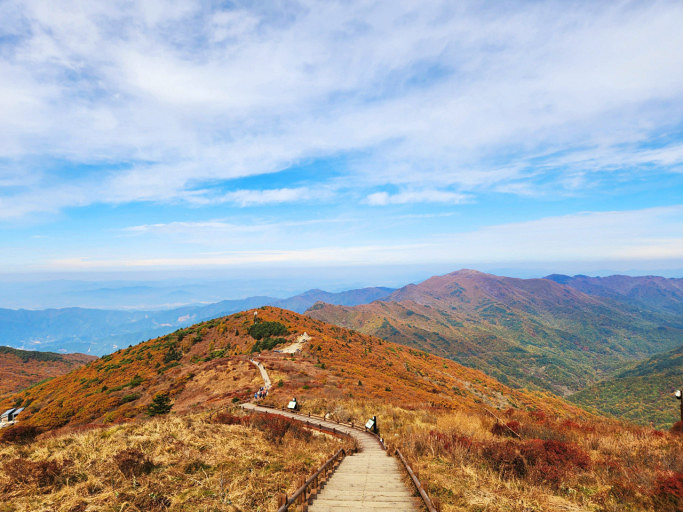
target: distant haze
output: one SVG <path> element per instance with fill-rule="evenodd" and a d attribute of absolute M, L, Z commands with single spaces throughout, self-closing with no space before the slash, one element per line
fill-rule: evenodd
<path fill-rule="evenodd" d="M 636 275 L 657 275 L 665 277 L 683 277 L 683 264 L 672 260 L 669 267 L 648 267 L 639 262 L 626 262 L 616 265 L 612 262 L 569 262 L 557 264 L 512 263 L 507 266 L 492 264 L 466 264 L 399 265 L 340 267 L 267 267 L 255 268 L 157 271 L 143 272 L 96 272 L 42 273 L 9 275 L 0 273 L 0 308 L 17 309 L 37 309 L 75 307 L 111 309 L 167 309 L 190 304 L 203 304 L 262 295 L 282 298 L 296 295 L 313 288 L 334 292 L 374 286 L 398 287 L 462 268 L 470 268 L 499 275 L 524 278 L 541 277 L 556 273 L 572 275 L 581 274 L 604 276 L 616 274 Z"/>

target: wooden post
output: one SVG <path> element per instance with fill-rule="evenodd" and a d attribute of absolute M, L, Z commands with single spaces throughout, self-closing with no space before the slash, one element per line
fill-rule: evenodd
<path fill-rule="evenodd" d="M 287 497 L 286 493 L 279 493 L 277 499 L 278 497 L 278 508 L 282 507 L 286 503 L 287 499 Z"/>
<path fill-rule="evenodd" d="M 437 512 L 441 512 L 441 503 L 439 499 L 437 498 L 432 498 L 432 503 Z"/>

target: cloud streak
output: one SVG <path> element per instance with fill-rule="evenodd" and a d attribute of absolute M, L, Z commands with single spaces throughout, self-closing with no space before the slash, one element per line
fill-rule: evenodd
<path fill-rule="evenodd" d="M 370 195 L 369 203 L 398 204 L 429 201 L 457 203 L 458 194 L 478 194 L 488 190 L 528 190 L 551 178 L 557 190 L 571 185 L 548 174 L 569 165 L 583 165 L 591 172 L 637 172 L 633 162 L 681 168 L 680 141 L 661 141 L 658 148 L 647 147 L 653 136 L 678 129 L 683 119 L 683 35 L 679 28 L 683 7 L 677 2 L 580 4 L 569 13 L 562 2 L 522 3 L 495 10 L 473 3 L 423 2 L 418 9 L 410 2 L 304 2 L 278 6 L 209 10 L 202 2 L 88 3 L 65 2 L 56 13 L 49 1 L 5 2 L 2 8 L 6 37 L 0 48 L 0 107 L 0 157 L 29 170 L 25 186 L 3 191 L 6 202 L 14 199 L 28 206 L 8 209 L 5 218 L 93 203 L 192 201 L 199 190 L 238 178 L 281 171 L 309 159 L 361 152 L 365 156 L 345 171 L 360 198 L 368 187 L 387 184 L 402 187 L 398 195 Z M 233 192 L 234 203 L 245 206 L 277 202 L 304 184 L 266 193 Z M 95 180 L 107 184 L 102 192 L 88 180 L 73 180 L 65 170 L 85 164 L 99 168 Z M 410 190 L 427 189 L 430 183 L 453 188 L 452 197 Z M 81 188 L 81 193 L 55 194 L 61 188 Z M 306 186 L 320 184 L 325 178 L 311 175 Z M 502 160 L 509 170 L 492 183 L 491 177 L 500 173 Z M 38 192 L 46 201 L 29 201 Z M 34 177 L 47 170 L 37 185 Z"/>

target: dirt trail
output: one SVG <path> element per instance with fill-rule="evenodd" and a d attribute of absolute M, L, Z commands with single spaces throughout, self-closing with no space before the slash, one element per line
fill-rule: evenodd
<path fill-rule="evenodd" d="M 250 359 L 250 362 L 254 364 L 259 370 L 264 381 L 264 386 L 267 391 L 271 388 L 272 384 L 270 379 L 265 368 L 262 363 L 253 359 Z"/>
<path fill-rule="evenodd" d="M 309 341 L 312 338 L 305 332 L 297 338 L 297 341 L 278 351 L 281 353 L 285 353 L 294 354 L 300 351 L 305 343 Z"/>

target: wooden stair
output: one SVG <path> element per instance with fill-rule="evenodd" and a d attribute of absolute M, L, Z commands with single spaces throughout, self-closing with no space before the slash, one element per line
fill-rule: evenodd
<path fill-rule="evenodd" d="M 315 498 L 307 509 L 311 512 L 348 511 L 353 510 L 390 510 L 396 512 L 415 512 L 423 508 L 419 498 L 415 498 L 411 488 L 407 487 L 404 481 L 404 474 L 398 461 L 386 453 L 372 434 L 364 432 L 342 425 L 316 418 L 311 418 L 286 411 L 277 411 L 278 414 L 297 420 L 324 426 L 353 436 L 358 443 L 359 452 L 346 456 Z M 272 409 L 263 408 L 250 403 L 242 405 L 245 409 L 274 413 Z"/>

